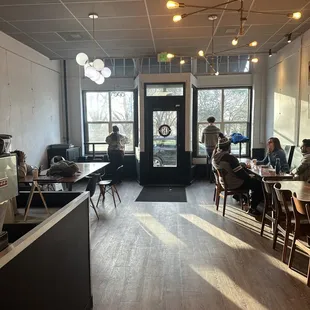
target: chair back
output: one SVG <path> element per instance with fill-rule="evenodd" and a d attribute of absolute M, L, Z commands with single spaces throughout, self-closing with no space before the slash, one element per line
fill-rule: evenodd
<path fill-rule="evenodd" d="M 291 166 L 293 158 L 295 147 L 296 146 L 290 145 L 286 145 L 284 148 L 284 150 L 286 154 L 287 162 L 289 166 L 290 169 L 291 167 Z"/>
<path fill-rule="evenodd" d="M 297 198 L 297 194 L 295 193 L 293 193 L 292 200 L 294 204 L 294 206 L 297 212 L 302 215 L 308 216 L 309 219 L 309 213 L 307 209 L 309 209 L 309 207 L 306 203 L 302 201 Z"/>
<path fill-rule="evenodd" d="M 91 198 L 94 194 L 96 190 L 97 184 L 99 180 L 100 176 L 100 174 L 94 174 L 90 175 L 88 183 L 85 191 L 89 191 L 90 192 L 90 196 Z"/>
<path fill-rule="evenodd" d="M 228 189 L 228 188 L 226 180 L 227 171 L 224 169 L 220 169 L 222 168 L 215 170 L 217 171 L 219 184 L 221 184 L 221 185 L 225 191 L 226 190 Z M 222 182 L 219 181 L 223 180 L 222 181 Z"/>
<path fill-rule="evenodd" d="M 286 213 L 287 215 L 290 214 L 289 205 L 291 204 L 291 200 L 292 194 L 290 190 L 281 190 L 281 185 L 280 183 L 276 183 L 274 186 L 275 193 L 279 203 L 282 208 L 282 211 Z"/>
<path fill-rule="evenodd" d="M 116 170 L 112 177 L 112 180 L 111 185 L 113 185 L 117 184 L 121 181 L 122 177 L 123 169 L 123 165 L 121 166 L 119 166 Z"/>

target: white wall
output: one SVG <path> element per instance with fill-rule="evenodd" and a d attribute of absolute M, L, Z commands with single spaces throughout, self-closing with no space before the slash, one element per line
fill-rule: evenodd
<path fill-rule="evenodd" d="M 62 103 L 61 72 L 60 61 L 52 61 L 44 56 L 0 31 L 0 133 L 5 133 L 13 136 L 11 150 L 20 149 L 26 152 L 28 164 L 38 165 L 40 163 L 46 165 L 46 161 L 45 150 L 47 145 L 61 142 L 62 121 L 61 117 Z"/>

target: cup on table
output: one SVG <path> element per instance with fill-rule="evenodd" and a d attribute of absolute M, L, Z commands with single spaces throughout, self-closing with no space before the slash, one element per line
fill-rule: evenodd
<path fill-rule="evenodd" d="M 253 159 L 252 161 L 253 165 L 257 165 L 257 159 Z"/>
<path fill-rule="evenodd" d="M 32 172 L 33 178 L 33 179 L 37 179 L 39 174 L 38 170 L 36 167 L 35 170 L 34 168 Z"/>
<path fill-rule="evenodd" d="M 251 167 L 251 162 L 252 161 L 248 160 L 246 162 L 246 167 L 250 169 Z"/>

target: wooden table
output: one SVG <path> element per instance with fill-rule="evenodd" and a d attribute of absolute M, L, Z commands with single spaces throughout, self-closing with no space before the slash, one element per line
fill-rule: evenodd
<path fill-rule="evenodd" d="M 59 180 L 53 180 L 49 181 L 47 180 L 41 181 L 37 181 L 40 183 L 63 183 L 67 185 L 67 187 L 68 191 L 72 191 L 72 185 L 87 176 L 105 167 L 110 163 L 108 162 L 103 162 L 101 163 L 76 163 L 79 168 L 79 172 L 74 175 L 75 176 L 69 177 L 64 177 Z M 24 178 L 19 179 L 19 183 L 33 183 L 34 181 L 32 176 L 28 175 Z M 47 171 L 48 170 L 43 170 L 40 175 L 46 175 Z"/>
<path fill-rule="evenodd" d="M 289 190 L 293 193 L 295 192 L 299 200 L 310 202 L 310 184 L 306 182 L 302 181 L 296 181 L 290 180 L 292 181 L 282 181 L 276 182 L 281 184 L 281 189 L 285 190 Z"/>
<path fill-rule="evenodd" d="M 260 177 L 261 178 L 277 178 L 279 177 L 287 179 L 291 179 L 294 177 L 290 174 L 284 173 L 276 174 L 275 171 L 270 171 L 269 168 L 263 168 L 259 166 L 255 166 L 252 168 L 247 168 L 249 172 L 254 174 Z"/>

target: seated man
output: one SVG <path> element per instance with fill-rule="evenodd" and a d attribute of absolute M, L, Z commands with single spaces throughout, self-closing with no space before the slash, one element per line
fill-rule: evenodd
<path fill-rule="evenodd" d="M 294 176 L 294 180 L 305 181 L 306 181 L 310 180 L 310 139 L 304 139 L 300 148 L 303 155 L 303 158 L 299 167 L 298 167 L 292 171 L 292 173 Z"/>
<path fill-rule="evenodd" d="M 262 201 L 263 197 L 262 188 L 260 181 L 256 179 L 251 177 L 247 172 L 240 164 L 237 158 L 230 154 L 231 148 L 231 141 L 222 134 L 220 133 L 218 143 L 217 150 L 214 155 L 212 160 L 212 164 L 215 169 L 222 169 L 226 171 L 226 181 L 229 189 L 233 190 L 236 189 L 248 189 L 252 191 L 250 208 L 247 213 L 254 216 L 261 214 L 257 209 L 258 204 Z M 223 180 L 219 179 L 220 183 L 224 186 Z"/>

